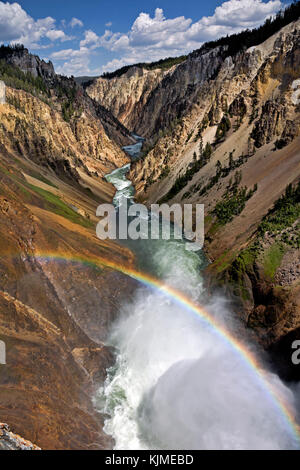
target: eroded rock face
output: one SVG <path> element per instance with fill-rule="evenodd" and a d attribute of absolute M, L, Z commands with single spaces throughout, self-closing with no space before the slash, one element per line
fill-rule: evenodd
<path fill-rule="evenodd" d="M 93 82 L 87 89 L 87 93 L 98 102 L 108 109 L 127 127 L 133 131 L 138 132 L 139 123 L 143 109 L 153 91 L 164 78 L 166 76 L 173 72 L 171 71 L 164 71 L 159 69 L 155 70 L 148 70 L 137 67 L 132 67 L 123 75 L 119 78 L 108 79 L 100 77 Z"/>
<path fill-rule="evenodd" d="M 190 56 L 188 60 L 178 66 L 174 72 L 163 80 L 159 86 L 151 95 L 144 109 L 150 111 L 146 116 L 153 116 L 153 121 L 160 124 L 154 129 L 141 113 L 141 131 L 145 130 L 147 137 L 157 133 L 156 138 L 150 138 L 154 143 L 143 160 L 133 165 L 131 175 L 140 198 L 156 201 L 168 192 L 180 174 L 184 174 L 193 157 L 193 152 L 199 153 L 199 137 L 201 132 L 204 142 L 214 143 L 216 131 L 213 127 L 219 124 L 225 113 L 230 113 L 232 130 L 241 132 L 241 139 L 235 139 L 230 131 L 223 145 L 219 147 L 218 157 L 212 159 L 215 165 L 218 159 L 225 164 L 231 151 L 252 155 L 254 149 L 277 141 L 280 148 L 292 142 L 300 133 L 299 107 L 294 104 L 292 97 L 294 80 L 299 72 L 299 59 L 297 53 L 300 33 L 299 35 L 299 21 L 288 26 L 262 44 L 245 52 L 240 52 L 234 57 L 222 58 L 222 51 L 214 49 L 206 59 L 206 55 L 194 58 Z M 214 165 L 209 165 L 198 173 L 198 180 L 214 174 Z M 203 121 L 208 122 L 203 129 Z M 166 168 L 169 177 L 165 178 Z M 180 194 L 181 198 L 188 188 Z M 165 82 L 166 89 L 162 88 Z"/>
<path fill-rule="evenodd" d="M 138 134 L 149 138 L 156 132 L 170 125 L 193 100 L 197 94 L 198 86 L 213 76 L 222 62 L 222 55 L 219 47 L 208 52 L 204 52 L 196 57 L 189 56 L 187 60 L 182 63 L 171 68 L 167 71 L 157 70 L 148 71 L 137 67 L 132 68 L 125 74 L 118 78 L 109 79 L 99 78 L 87 89 L 88 94 L 112 111 L 126 126 Z"/>
<path fill-rule="evenodd" d="M 104 380 L 107 368 L 113 363 L 113 353 L 104 344 L 108 329 L 116 315 L 121 299 L 130 296 L 136 285 L 125 276 L 105 267 L 105 258 L 118 264 L 132 266 L 133 260 L 131 253 L 109 242 L 103 243 L 95 237 L 95 225 L 74 212 L 71 218 L 57 210 L 53 202 L 49 205 L 43 193 L 36 192 L 36 186 L 29 186 L 19 169 L 19 162 L 1 149 L 0 176 L 0 338 L 6 345 L 6 364 L 0 365 L 0 384 L 1 420 L 10 424 L 14 431 L 44 449 L 105 449 L 113 447 L 112 441 L 103 431 L 103 418 L 93 407 L 92 396 Z M 79 207 L 83 196 L 84 206 L 95 210 L 95 202 L 81 193 L 79 187 L 70 186 Z M 60 197 L 66 197 L 68 186 L 64 182 L 61 187 L 57 178 L 57 188 L 48 185 L 47 191 L 59 191 Z M 99 260 L 99 265 L 95 265 L 95 260 Z"/>
<path fill-rule="evenodd" d="M 286 119 L 286 107 L 282 104 L 270 101 L 267 101 L 262 107 L 260 119 L 256 122 L 253 130 L 251 136 L 253 139 L 256 147 L 260 147 L 265 144 L 271 142 L 274 138 L 274 136 L 279 136 L 283 131 L 285 127 Z"/>
<path fill-rule="evenodd" d="M 113 362 L 113 352 L 104 344 L 108 330 L 117 313 L 120 301 L 133 292 L 135 285 L 128 277 L 107 267 L 106 260 L 121 265 L 133 266 L 132 253 L 108 241 L 102 242 L 96 238 L 96 207 L 103 202 L 112 202 L 113 188 L 101 177 L 129 161 L 120 146 L 131 142 L 128 131 L 110 112 L 91 100 L 75 82 L 64 77 L 52 76 L 52 69 L 24 50 L 13 55 L 13 64 L 45 79 L 46 92 L 39 93 L 29 87 L 30 92 L 7 88 L 7 105 L 0 107 L 0 338 L 5 347 L 6 364 L 0 364 L 0 383 L 1 421 L 8 423 L 14 431 L 44 449 L 107 449 L 113 446 L 112 440 L 103 432 L 103 417 L 93 407 L 92 396 L 103 382 L 107 369 Z M 10 431 L 3 427 L 4 439 L 7 444 Z M 10 449 L 20 445 L 12 438 L 9 442 Z M 70 93 L 73 101 L 67 101 Z"/>
<path fill-rule="evenodd" d="M 222 54 L 219 47 L 208 52 L 204 52 L 194 58 L 191 56 L 184 62 L 178 65 L 173 72 L 167 75 L 160 83 L 150 96 L 148 101 L 142 112 L 137 131 L 143 136 L 150 137 L 161 129 L 169 128 L 174 120 L 180 119 L 193 102 L 197 101 L 197 96 L 199 87 L 211 78 L 212 78 L 222 64 Z"/>
<path fill-rule="evenodd" d="M 41 450 L 39 447 L 11 432 L 9 426 L 6 424 L 0 423 L 0 450 L 28 450 L 32 451 Z"/>
<path fill-rule="evenodd" d="M 30 159 L 35 162 L 51 169 L 61 177 L 76 178 L 76 170 L 81 169 L 87 173 L 96 173 L 101 176 L 126 163 L 128 159 L 116 142 L 108 136 L 103 124 L 99 118 L 87 109 L 71 123 L 66 122 L 59 111 L 54 109 L 44 102 L 24 91 L 7 88 L 7 105 L 0 110 L 1 119 L 0 140 L 5 147 L 21 155 L 30 155 Z"/>
<path fill-rule="evenodd" d="M 14 67 L 21 70 L 25 75 L 21 77 L 16 88 L 22 88 L 28 92 L 7 88 L 7 107 L 1 109 L 1 142 L 8 148 L 22 155 L 30 154 L 30 158 L 34 160 L 39 164 L 47 165 L 61 177 L 63 173 L 69 178 L 77 180 L 76 170 L 80 168 L 88 174 L 94 173 L 100 176 L 125 163 L 127 159 L 121 147 L 132 142 L 129 132 L 108 110 L 93 101 L 85 92 L 81 86 L 77 85 L 74 79 L 56 75 L 52 63 L 47 63 L 36 56 L 29 53 L 27 49 L 22 46 L 2 46 L 0 50 L 0 59 L 10 67 Z M 29 74 L 40 80 L 28 80 L 25 74 Z"/>

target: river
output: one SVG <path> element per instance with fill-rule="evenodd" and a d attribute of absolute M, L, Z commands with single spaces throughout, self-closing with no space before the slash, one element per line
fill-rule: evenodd
<path fill-rule="evenodd" d="M 257 346 L 250 343 L 244 331 L 241 343 L 241 327 L 234 318 L 227 300 L 217 294 L 208 298 L 205 291 L 202 272 L 207 262 L 203 253 L 187 251 L 185 241 L 156 240 L 122 241 L 136 254 L 138 270 L 158 281 L 143 283 L 136 293 L 134 300 L 125 299 L 119 310 L 119 317 L 110 330 L 109 343 L 116 351 L 115 365 L 107 371 L 107 379 L 95 398 L 96 407 L 106 416 L 104 430 L 115 440 L 115 450 L 153 449 L 299 449 L 299 440 L 287 408 L 295 406 L 295 395 L 278 377 L 256 362 L 262 363 Z M 117 211 L 125 199 L 131 204 L 134 196 L 134 188 L 126 176 L 130 168 L 130 164 L 114 171 L 107 178 L 117 189 L 114 202 Z M 161 286 L 171 286 L 167 293 Z M 135 159 L 137 154 L 135 148 L 131 150 Z"/>

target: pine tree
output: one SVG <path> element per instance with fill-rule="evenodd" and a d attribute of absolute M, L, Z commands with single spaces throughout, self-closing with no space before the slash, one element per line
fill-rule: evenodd
<path fill-rule="evenodd" d="M 203 160 L 206 164 L 208 162 L 211 156 L 212 152 L 212 148 L 210 143 L 208 141 L 203 152 Z"/>
<path fill-rule="evenodd" d="M 203 155 L 203 138 L 201 134 L 200 139 L 199 147 L 200 159 Z"/>
<path fill-rule="evenodd" d="M 234 167 L 234 165 L 233 152 L 230 152 L 229 157 L 229 168 L 231 171 Z"/>
<path fill-rule="evenodd" d="M 218 175 L 221 174 L 222 169 L 222 165 L 219 159 L 216 164 L 216 170 Z"/>

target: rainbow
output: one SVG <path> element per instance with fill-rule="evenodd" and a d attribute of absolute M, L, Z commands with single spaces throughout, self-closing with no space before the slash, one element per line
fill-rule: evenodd
<path fill-rule="evenodd" d="M 293 412 L 289 407 L 277 393 L 267 379 L 263 369 L 254 355 L 239 341 L 213 318 L 213 316 L 202 307 L 193 302 L 183 294 L 160 280 L 148 274 L 103 258 L 84 258 L 65 253 L 64 254 L 50 253 L 36 253 L 33 258 L 43 261 L 67 261 L 95 268 L 108 268 L 122 273 L 136 280 L 146 286 L 156 289 L 173 300 L 199 318 L 208 326 L 213 329 L 214 333 L 231 348 L 238 354 L 245 364 L 258 379 L 261 385 L 292 432 L 300 449 L 300 428 L 295 419 Z"/>

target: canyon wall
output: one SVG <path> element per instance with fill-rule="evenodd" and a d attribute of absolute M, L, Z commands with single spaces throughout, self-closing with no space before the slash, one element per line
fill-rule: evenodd
<path fill-rule="evenodd" d="M 171 74 L 173 70 L 164 71 L 160 69 L 152 70 L 148 70 L 138 67 L 132 67 L 120 77 L 109 79 L 100 77 L 93 82 L 87 89 L 87 93 L 94 99 L 108 109 L 129 129 L 137 133 L 141 132 L 139 127 L 141 115 L 144 111 L 144 108 L 151 94 L 165 77 Z"/>
<path fill-rule="evenodd" d="M 0 73 L 6 83 L 7 102 L 0 104 L 0 339 L 4 342 L 6 351 L 6 364 L 0 364 L 0 421 L 8 424 L 13 431 L 44 449 L 104 449 L 113 447 L 111 440 L 103 431 L 103 418 L 94 408 L 91 397 L 103 382 L 107 368 L 113 361 L 112 351 L 104 345 L 108 329 L 117 312 L 120 299 L 130 295 L 135 286 L 131 280 L 106 266 L 108 260 L 117 264 L 133 266 L 134 261 L 131 253 L 109 241 L 102 242 L 96 238 L 96 208 L 102 202 L 111 202 L 114 190 L 102 177 L 129 160 L 120 146 L 132 142 L 129 132 L 110 112 L 91 100 L 73 80 L 54 75 L 51 67 L 20 48 L 0 48 Z M 35 448 L 28 443 L 11 434 L 6 426 L 0 426 L 0 448 Z"/>

